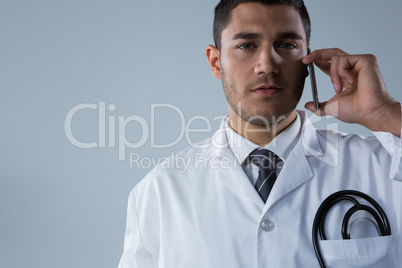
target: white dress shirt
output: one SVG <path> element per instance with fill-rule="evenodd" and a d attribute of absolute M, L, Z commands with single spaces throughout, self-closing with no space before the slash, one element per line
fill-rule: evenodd
<path fill-rule="evenodd" d="M 284 165 L 278 165 L 276 171 L 277 177 L 282 169 L 286 168 L 286 160 L 292 150 L 297 143 L 301 132 L 301 121 L 298 113 L 296 119 L 284 130 L 268 144 L 266 146 L 262 147 L 245 138 L 236 132 L 231 127 L 229 118 L 227 117 L 224 123 L 229 147 L 246 174 L 249 178 L 253 185 L 255 185 L 258 175 L 258 167 L 247 160 L 250 153 L 258 148 L 262 148 L 267 149 L 275 153 L 284 163 Z"/>

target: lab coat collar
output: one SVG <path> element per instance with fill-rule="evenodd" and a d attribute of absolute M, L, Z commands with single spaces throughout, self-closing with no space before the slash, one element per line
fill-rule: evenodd
<path fill-rule="evenodd" d="M 324 155 L 323 150 L 318 140 L 317 134 L 315 129 L 311 122 L 304 111 L 298 111 L 298 113 L 301 119 L 302 123 L 302 127 L 301 132 L 302 132 L 300 142 L 302 143 L 305 154 L 309 156 L 316 156 L 318 157 Z"/>
<path fill-rule="evenodd" d="M 239 163 L 243 164 L 245 160 L 249 155 L 250 153 L 259 147 L 258 145 L 242 136 L 233 130 L 230 126 L 229 122 L 229 118 L 226 118 L 223 123 L 224 123 L 226 130 L 227 128 L 226 135 L 228 142 L 229 147 L 234 154 Z"/>
<path fill-rule="evenodd" d="M 339 161 L 339 150 L 338 141 L 339 137 L 338 134 L 333 131 L 318 131 L 314 128 L 313 124 L 307 116 L 304 111 L 297 111 L 302 121 L 302 130 L 301 137 L 299 141 L 306 157 L 312 156 L 317 158 L 321 161 L 333 167 L 337 166 Z"/>

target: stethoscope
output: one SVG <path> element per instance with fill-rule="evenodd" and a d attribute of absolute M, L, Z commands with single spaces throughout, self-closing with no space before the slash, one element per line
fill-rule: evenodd
<path fill-rule="evenodd" d="M 358 211 L 365 211 L 371 214 L 375 220 L 374 225 L 376 222 L 380 237 L 381 236 L 386 236 L 391 235 L 391 228 L 387 217 L 384 211 L 378 203 L 371 197 L 361 192 L 352 190 L 345 190 L 334 193 L 325 199 L 317 211 L 313 224 L 312 231 L 312 241 L 315 252 L 321 268 L 326 268 L 318 243 L 318 233 L 319 233 L 321 240 L 327 240 L 324 229 L 325 219 L 330 208 L 340 201 L 349 201 L 354 204 L 346 213 L 343 219 L 341 230 L 342 238 L 345 239 L 350 239 L 350 230 L 348 230 L 349 222 L 352 215 Z M 375 208 L 359 203 L 354 196 L 360 197 L 372 205 Z"/>

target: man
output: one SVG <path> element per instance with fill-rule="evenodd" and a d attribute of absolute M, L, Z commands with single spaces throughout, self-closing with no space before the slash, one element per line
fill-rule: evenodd
<path fill-rule="evenodd" d="M 355 190 L 363 192 L 375 199 L 384 209 L 390 221 L 392 236 L 374 237 L 370 219 L 364 222 L 355 219 L 349 227 L 354 236 L 361 239 L 340 240 L 341 219 L 348 207 L 345 203 L 328 214 L 330 219 L 324 224 L 328 240 L 320 241 L 320 247 L 325 263 L 331 267 L 396 267 L 402 260 L 402 214 L 401 105 L 390 97 L 385 88 L 375 57 L 371 55 L 349 55 L 338 49 L 317 50 L 307 56 L 310 31 L 310 20 L 302 0 L 241 1 L 222 0 L 215 9 L 214 34 L 216 46 L 208 45 L 206 54 L 214 77 L 221 79 L 229 108 L 229 117 L 222 122 L 222 126 L 212 138 L 178 154 L 182 158 L 193 162 L 188 169 L 173 168 L 164 162 L 140 182 L 130 194 L 124 252 L 119 267 L 240 267 L 317 267 L 318 263 L 312 244 L 311 230 L 317 209 L 327 196 L 340 190 Z M 345 122 L 361 124 L 375 132 L 376 137 L 364 137 L 314 129 L 304 113 L 296 110 L 307 75 L 306 64 L 314 63 L 330 76 L 334 85 L 335 95 L 327 102 L 321 103 L 317 115 L 332 115 Z M 262 167 L 266 157 L 274 164 Z M 305 107 L 314 112 L 313 104 L 308 102 Z M 267 152 L 269 156 L 259 157 Z M 262 176 L 269 169 L 269 175 Z"/>

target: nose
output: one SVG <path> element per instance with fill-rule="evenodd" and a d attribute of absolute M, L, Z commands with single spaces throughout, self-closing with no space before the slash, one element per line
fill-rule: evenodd
<path fill-rule="evenodd" d="M 255 73 L 258 75 L 264 74 L 267 75 L 275 74 L 279 73 L 279 56 L 276 52 L 274 48 L 271 47 L 266 49 L 261 49 L 259 53 L 257 55 L 257 62 L 255 66 Z"/>

